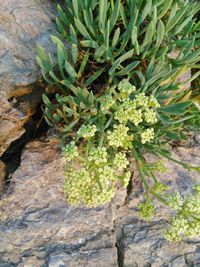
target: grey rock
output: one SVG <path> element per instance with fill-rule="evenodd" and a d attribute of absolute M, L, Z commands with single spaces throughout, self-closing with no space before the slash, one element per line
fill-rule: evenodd
<path fill-rule="evenodd" d="M 186 240 L 179 243 L 168 243 L 163 237 L 163 233 L 167 226 L 167 222 L 171 214 L 170 210 L 162 206 L 158 206 L 159 210 L 158 214 L 154 217 L 152 222 L 148 223 L 138 219 L 137 204 L 144 198 L 138 193 L 142 190 L 139 186 L 134 188 L 134 183 L 135 185 L 138 177 L 135 177 L 133 185 L 133 191 L 129 198 L 129 202 L 118 210 L 118 223 L 122 230 L 119 242 L 120 242 L 124 267 L 134 267 L 132 266 L 143 267 L 147 266 L 156 267 L 164 267 L 175 266 L 179 267 L 192 266 L 200 266 L 200 256 L 199 251 L 200 243 L 200 239 Z M 166 175 L 161 174 L 160 178 L 164 183 L 170 185 L 174 191 L 181 191 L 183 196 L 191 192 L 193 184 L 199 183 L 199 173 L 195 172 L 190 172 L 184 169 L 180 166 L 171 162 L 167 161 L 165 163 L 168 171 Z M 175 159 L 184 161 L 196 166 L 200 166 L 200 152 L 199 147 L 178 147 L 172 150 L 172 157 Z M 155 158 L 148 157 L 149 160 L 155 161 Z"/>
<path fill-rule="evenodd" d="M 5 262 L 9 262 L 18 266 L 40 266 L 47 261 L 49 261 L 48 266 L 82 266 L 89 266 L 93 267 L 98 266 L 117 266 L 117 250 L 115 247 L 116 239 L 114 231 L 113 222 L 115 217 L 112 205 L 92 209 L 81 207 L 73 207 L 68 205 L 65 199 L 66 197 L 63 192 L 63 166 L 59 149 L 59 141 L 55 138 L 48 141 L 36 141 L 29 143 L 23 153 L 20 166 L 13 175 L 9 193 L 4 194 L 0 202 L 0 258 Z"/>

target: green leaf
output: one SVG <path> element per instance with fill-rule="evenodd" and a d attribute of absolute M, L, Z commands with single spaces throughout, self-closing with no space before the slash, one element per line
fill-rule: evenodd
<path fill-rule="evenodd" d="M 78 49 L 76 44 L 72 44 L 71 49 L 72 61 L 75 65 L 77 63 L 78 57 Z"/>
<path fill-rule="evenodd" d="M 115 3 L 115 4 L 110 20 L 110 31 L 112 31 L 112 29 L 113 29 L 115 25 L 119 15 L 120 5 L 120 0 L 116 0 Z"/>
<path fill-rule="evenodd" d="M 148 14 L 150 14 L 152 5 L 152 0 L 147 0 L 146 3 L 146 4 L 143 9 L 140 10 L 142 10 L 141 14 L 139 18 L 138 25 L 139 25 L 144 21 Z"/>
<path fill-rule="evenodd" d="M 161 9 L 160 7 L 161 12 L 158 16 L 158 19 L 160 19 L 166 14 L 170 7 L 173 1 L 174 0 L 168 0 L 164 2 L 164 5 Z"/>
<path fill-rule="evenodd" d="M 70 124 L 63 129 L 63 133 L 65 133 L 71 131 L 76 124 L 78 123 L 79 119 L 74 120 L 71 124 Z"/>
<path fill-rule="evenodd" d="M 101 31 L 101 33 L 104 33 L 105 29 L 105 24 L 107 12 L 107 0 L 99 0 L 99 19 L 98 17 L 99 23 L 99 27 Z"/>
<path fill-rule="evenodd" d="M 87 87 L 89 85 L 94 81 L 104 72 L 105 68 L 104 66 L 103 68 L 102 68 L 97 71 L 91 76 L 87 79 L 85 83 Z"/>
<path fill-rule="evenodd" d="M 50 108 L 50 109 L 54 108 L 54 106 L 49 99 L 44 93 L 42 96 L 42 99 L 46 106 Z"/>
<path fill-rule="evenodd" d="M 158 109 L 158 111 L 166 113 L 173 115 L 184 115 L 187 111 L 187 109 L 186 108 L 190 106 L 192 103 L 191 101 L 187 101 L 187 102 L 172 104 L 165 107 L 162 107 Z"/>
<path fill-rule="evenodd" d="M 78 78 L 80 78 L 85 68 L 89 58 L 89 52 L 88 50 L 85 54 L 81 63 L 81 65 L 79 69 L 77 77 L 78 75 Z"/>
<path fill-rule="evenodd" d="M 75 79 L 77 76 L 77 74 L 75 70 L 71 64 L 66 60 L 65 63 L 65 69 L 66 71 L 72 79 Z"/>
<path fill-rule="evenodd" d="M 80 20 L 79 20 L 75 18 L 74 20 L 75 24 L 75 25 L 77 29 L 80 33 L 81 35 L 87 39 L 92 40 L 91 36 L 90 35 L 85 27 Z"/>
<path fill-rule="evenodd" d="M 170 31 L 171 29 L 175 27 L 175 26 L 180 20 L 188 9 L 188 6 L 184 6 L 186 7 L 180 9 L 169 23 L 166 24 L 166 33 Z"/>
<path fill-rule="evenodd" d="M 114 49 L 116 46 L 118 42 L 120 34 L 120 27 L 118 27 L 115 31 L 112 41 L 112 48 Z"/>
<path fill-rule="evenodd" d="M 154 26 L 153 22 L 149 22 L 151 23 L 148 25 L 144 40 L 142 45 L 142 49 L 143 48 L 148 44 L 152 42 L 152 40 L 154 33 Z"/>
<path fill-rule="evenodd" d="M 162 21 L 163 20 L 159 20 L 157 30 L 157 36 L 156 43 L 156 47 L 159 47 L 162 43 L 165 33 L 165 27 Z"/>
<path fill-rule="evenodd" d="M 127 75 L 127 73 L 129 73 L 134 69 L 140 64 L 140 61 L 136 61 L 131 63 L 125 67 L 120 71 L 114 74 L 117 76 L 120 76 Z"/>
<path fill-rule="evenodd" d="M 85 41 L 80 41 L 81 46 L 84 47 L 93 48 L 97 48 L 98 46 L 98 45 L 95 41 L 91 40 L 83 40 Z"/>
<path fill-rule="evenodd" d="M 135 26 L 134 26 L 131 33 L 131 39 L 132 45 L 136 45 L 135 44 L 137 40 L 137 36 L 138 30 L 137 32 L 138 28 Z"/>
<path fill-rule="evenodd" d="M 133 55 L 133 51 L 135 50 L 131 50 L 127 52 L 116 60 L 113 64 L 111 68 L 110 68 L 108 73 L 110 74 L 108 75 L 113 75 L 115 70 L 119 65 L 119 64 L 128 59 L 132 57 Z"/>

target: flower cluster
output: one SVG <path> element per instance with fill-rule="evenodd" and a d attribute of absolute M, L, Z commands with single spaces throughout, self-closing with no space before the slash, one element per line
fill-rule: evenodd
<path fill-rule="evenodd" d="M 156 212 L 156 209 L 151 200 L 147 199 L 149 200 L 147 200 L 144 202 L 140 204 L 139 203 L 138 209 L 139 207 L 139 212 L 140 216 L 146 220 L 147 221 L 151 220 L 152 216 L 154 216 Z"/>
<path fill-rule="evenodd" d="M 125 169 L 126 169 L 129 164 L 129 162 L 126 157 L 126 154 L 121 152 L 120 152 L 116 154 L 113 162 L 114 166 L 116 166 L 117 169 L 121 171 Z"/>
<path fill-rule="evenodd" d="M 65 179 L 64 188 L 67 193 L 68 197 L 68 202 L 73 205 L 83 204 L 90 207 L 94 206 L 93 207 L 104 204 L 112 199 L 116 190 L 114 170 L 106 165 L 105 167 L 101 168 L 96 172 L 86 167 L 78 169 L 77 168 L 69 167 L 67 168 L 65 173 L 66 177 Z"/>
<path fill-rule="evenodd" d="M 135 86 L 132 85 L 127 79 L 123 79 L 123 80 L 119 82 L 118 87 L 119 92 L 120 92 L 118 96 L 119 100 L 123 101 L 129 99 L 129 96 L 134 92 L 135 92 L 136 89 Z"/>
<path fill-rule="evenodd" d="M 160 105 L 156 98 L 152 95 L 151 94 L 148 100 L 148 106 L 152 108 L 156 109 L 160 107 Z"/>
<path fill-rule="evenodd" d="M 148 108 L 147 108 L 144 113 L 144 119 L 147 123 L 152 124 L 156 123 L 158 121 L 156 112 L 152 109 Z"/>
<path fill-rule="evenodd" d="M 108 95 L 104 96 L 101 100 L 100 108 L 102 112 L 107 111 L 113 106 L 115 102 L 112 96 Z"/>
<path fill-rule="evenodd" d="M 74 141 L 72 141 L 64 147 L 62 152 L 63 154 L 63 159 L 67 161 L 71 161 L 74 158 L 78 156 L 78 150 L 77 146 L 76 146 Z"/>
<path fill-rule="evenodd" d="M 131 84 L 128 80 L 124 79 L 119 83 L 118 88 L 120 93 L 116 96 L 119 101 L 116 106 L 116 110 L 114 114 L 114 119 L 118 121 L 121 124 L 128 125 L 128 122 L 131 122 L 136 127 L 143 123 L 145 127 L 144 131 L 141 134 L 141 140 L 142 144 L 149 142 L 154 138 L 154 128 L 146 128 L 148 123 L 152 125 L 158 122 L 156 109 L 160 107 L 160 105 L 157 100 L 153 95 L 147 96 L 143 93 L 138 93 L 135 91 L 135 87 L 131 85 Z"/>
<path fill-rule="evenodd" d="M 89 146 L 88 156 L 83 155 L 79 151 L 79 157 L 85 160 L 79 162 L 79 164 L 75 161 L 71 161 L 70 165 L 66 167 L 65 175 L 65 179 L 64 188 L 67 194 L 69 203 L 73 205 L 82 204 L 90 207 L 94 206 L 102 205 L 109 201 L 113 198 L 117 188 L 118 181 L 121 181 L 122 186 L 126 187 L 130 181 L 131 173 L 128 171 L 124 171 L 127 167 L 129 163 L 126 157 L 126 154 L 121 152 L 117 153 L 115 157 L 109 155 L 105 147 L 96 147 L 90 144 Z M 84 145 L 80 147 L 80 151 L 84 151 Z M 71 145 L 75 146 L 74 141 Z M 120 169 L 121 173 L 118 173 Z M 70 158 L 73 160 L 73 157 Z"/>
<path fill-rule="evenodd" d="M 168 206 L 174 209 L 174 210 L 178 210 L 182 208 L 183 203 L 183 199 L 179 192 L 178 193 L 171 195 L 168 196 L 167 202 Z"/>
<path fill-rule="evenodd" d="M 107 157 L 108 155 L 105 147 L 101 147 L 95 148 L 93 146 L 89 152 L 88 160 L 95 163 L 97 165 L 101 165 L 99 164 L 106 163 L 107 161 Z"/>
<path fill-rule="evenodd" d="M 198 236 L 200 236 L 200 198 L 198 194 L 198 191 L 195 191 L 194 195 L 189 195 L 183 200 L 180 195 L 181 194 L 177 194 L 171 197 L 170 201 L 171 207 L 177 210 L 178 210 L 177 215 L 172 221 L 170 226 L 167 230 L 165 234 L 165 236 L 169 241 L 173 241 L 176 242 L 181 240 L 182 236 L 185 236 L 191 238 Z"/>
<path fill-rule="evenodd" d="M 143 132 L 141 134 L 141 143 L 144 144 L 148 142 L 149 142 L 154 139 L 154 130 L 153 128 L 149 128 L 147 129 Z"/>
<path fill-rule="evenodd" d="M 79 129 L 77 133 L 80 137 L 82 137 L 86 139 L 90 138 L 94 136 L 96 131 L 97 131 L 96 125 L 82 125 Z"/>
<path fill-rule="evenodd" d="M 156 193 L 162 194 L 167 190 L 169 189 L 167 186 L 160 182 L 156 182 L 153 187 L 152 190 Z"/>
<path fill-rule="evenodd" d="M 140 107 L 146 107 L 144 108 L 148 107 L 149 99 L 146 95 L 145 97 L 145 93 L 139 93 L 135 95 L 135 101 L 137 106 Z"/>
<path fill-rule="evenodd" d="M 167 169 L 165 165 L 164 164 L 163 160 L 158 160 L 160 161 L 156 162 L 155 167 L 155 171 L 162 173 L 166 173 L 167 171 Z"/>
<path fill-rule="evenodd" d="M 119 108 L 115 113 L 115 120 L 117 120 L 121 123 L 122 123 L 126 124 L 129 119 L 130 121 L 130 117 L 132 117 L 136 110 L 136 106 L 134 102 L 130 100 L 128 100 L 124 101 L 124 102 L 120 104 Z"/>
<path fill-rule="evenodd" d="M 123 176 L 121 177 L 122 183 L 123 188 L 126 188 L 128 185 L 130 181 L 131 176 L 131 172 L 130 171 L 126 171 L 128 172 L 125 172 Z"/>
<path fill-rule="evenodd" d="M 107 131 L 108 136 L 107 136 L 109 143 L 110 146 L 117 147 L 121 147 L 126 149 L 131 147 L 132 146 L 131 142 L 133 139 L 133 135 L 128 135 L 128 132 L 129 128 L 122 124 L 116 125 L 116 124 L 112 127 L 115 129 L 111 132 L 112 131 Z"/>

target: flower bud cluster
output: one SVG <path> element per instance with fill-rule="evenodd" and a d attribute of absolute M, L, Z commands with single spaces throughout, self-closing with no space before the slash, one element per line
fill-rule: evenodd
<path fill-rule="evenodd" d="M 124 173 L 124 176 L 123 174 L 121 181 L 122 179 L 122 184 L 123 188 L 126 188 L 128 185 L 131 177 L 131 173 L 132 172 L 128 171 Z"/>
<path fill-rule="evenodd" d="M 156 112 L 152 109 L 148 108 L 147 107 L 144 113 L 144 119 L 147 123 L 152 124 L 156 123 L 158 121 Z"/>
<path fill-rule="evenodd" d="M 195 195 L 193 196 L 188 196 L 185 201 L 184 206 L 184 210 L 186 213 L 190 213 L 195 214 L 198 216 L 200 216 L 200 197 L 198 197 Z"/>
<path fill-rule="evenodd" d="M 154 130 L 153 128 L 149 128 L 147 129 L 143 132 L 141 134 L 141 143 L 144 144 L 148 142 L 149 142 L 154 139 Z"/>
<path fill-rule="evenodd" d="M 170 204 L 170 206 L 174 209 L 178 210 L 178 214 L 173 220 L 169 229 L 166 231 L 165 236 L 168 240 L 173 241 L 180 241 L 183 235 L 184 236 L 191 238 L 193 238 L 199 236 L 200 236 L 200 198 L 197 191 L 196 193 L 196 190 L 194 195 L 188 195 L 184 202 L 179 193 L 171 197 Z"/>
<path fill-rule="evenodd" d="M 175 210 L 180 210 L 182 207 L 183 203 L 183 199 L 179 192 L 177 193 L 176 193 L 172 195 L 168 196 L 167 202 L 168 206 L 174 209 Z"/>
<path fill-rule="evenodd" d="M 94 136 L 97 130 L 96 125 L 82 125 L 77 132 L 77 134 L 81 137 L 85 138 L 86 139 L 90 138 Z"/>
<path fill-rule="evenodd" d="M 146 96 L 145 97 L 145 93 L 139 93 L 135 95 L 135 101 L 137 106 L 140 107 L 148 107 L 149 102 L 149 98 Z"/>
<path fill-rule="evenodd" d="M 128 132 L 129 128 L 122 124 L 116 125 L 116 124 L 112 127 L 115 129 L 111 132 L 112 131 L 107 131 L 108 136 L 107 136 L 109 143 L 110 146 L 115 147 L 121 147 L 126 149 L 131 147 L 132 146 L 131 142 L 133 139 L 133 135 L 128 135 Z"/>
<path fill-rule="evenodd" d="M 89 152 L 88 160 L 95 163 L 95 165 L 99 165 L 103 163 L 106 163 L 107 161 L 107 159 L 108 155 L 105 147 L 101 147 L 95 148 L 94 146 Z"/>
<path fill-rule="evenodd" d="M 129 164 L 129 162 L 126 157 L 126 154 L 121 152 L 120 152 L 116 154 L 113 162 L 114 166 L 116 166 L 117 169 L 121 171 L 127 168 Z"/>
<path fill-rule="evenodd" d="M 107 111 L 113 106 L 115 102 L 113 98 L 111 97 L 113 96 L 107 95 L 105 97 L 101 99 L 101 101 L 100 108 L 102 112 Z"/>
<path fill-rule="evenodd" d="M 164 164 L 163 160 L 158 160 L 160 161 L 156 162 L 154 169 L 156 171 L 162 173 L 166 173 L 167 171 L 167 169 L 165 165 Z"/>
<path fill-rule="evenodd" d="M 119 94 L 118 96 L 119 100 L 123 101 L 129 99 L 129 96 L 134 92 L 135 92 L 136 89 L 135 86 L 134 86 L 126 79 L 124 79 L 120 81 L 118 85 L 118 89 L 120 93 Z"/>
<path fill-rule="evenodd" d="M 77 146 L 76 146 L 74 141 L 71 141 L 70 143 L 66 145 L 62 152 L 63 154 L 63 159 L 67 161 L 71 161 L 74 158 L 78 156 L 78 150 Z"/>
<path fill-rule="evenodd" d="M 139 207 L 139 213 L 140 217 L 144 218 L 147 221 L 151 220 L 152 216 L 154 216 L 156 212 L 156 209 L 151 200 L 146 200 L 146 201 L 140 204 L 139 203 L 138 209 Z"/>
<path fill-rule="evenodd" d="M 155 109 L 160 107 L 160 105 L 156 98 L 152 95 L 150 95 L 148 102 L 148 106 Z"/>
<path fill-rule="evenodd" d="M 162 183 L 160 182 L 156 182 L 153 187 L 152 189 L 155 193 L 162 194 L 167 190 L 170 189 Z"/>
<path fill-rule="evenodd" d="M 68 167 L 65 174 L 66 175 L 65 179 L 64 188 L 67 193 L 68 202 L 73 205 L 83 204 L 90 207 L 95 207 L 99 205 L 102 205 L 111 200 L 114 196 L 116 189 L 116 182 L 117 180 L 113 169 L 108 166 L 105 166 L 96 171 L 97 172 L 93 171 L 86 167 L 78 169 L 72 167 Z"/>
<path fill-rule="evenodd" d="M 130 117 L 134 115 L 131 115 L 136 111 L 136 107 L 133 101 L 129 100 L 124 101 L 120 106 L 119 109 L 115 112 L 115 116 L 114 118 L 120 122 L 121 123 L 122 123 L 126 124 L 129 119 L 130 121 Z"/>
<path fill-rule="evenodd" d="M 125 172 L 125 170 L 129 164 L 125 153 L 119 152 L 113 159 L 113 155 L 109 155 L 105 147 L 97 147 L 91 146 L 88 152 L 88 156 L 84 155 L 84 161 L 77 166 L 77 162 L 73 161 L 67 167 L 65 173 L 65 179 L 64 188 L 67 194 L 69 203 L 75 205 L 79 204 L 83 204 L 90 207 L 94 206 L 102 205 L 109 201 L 114 197 L 117 187 L 118 181 L 121 181 L 122 186 L 127 186 L 129 182 L 131 176 L 130 172 Z M 118 172 L 120 169 L 121 173 Z"/>
<path fill-rule="evenodd" d="M 193 188 L 195 193 L 195 196 L 200 197 L 200 184 L 196 184 Z"/>

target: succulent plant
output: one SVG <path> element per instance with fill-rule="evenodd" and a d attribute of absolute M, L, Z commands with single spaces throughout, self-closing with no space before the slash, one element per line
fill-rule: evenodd
<path fill-rule="evenodd" d="M 111 200 L 114 196 L 118 186 L 128 187 L 131 177 L 130 168 L 128 158 L 133 157 L 135 161 L 140 177 L 145 189 L 145 202 L 139 206 L 141 216 L 149 220 L 156 212 L 156 208 L 153 203 L 154 197 L 169 207 L 173 207 L 177 201 L 170 192 L 168 187 L 160 182 L 155 173 L 159 172 L 163 173 L 166 169 L 161 159 L 166 158 L 189 170 L 200 171 L 199 166 L 193 166 L 175 159 L 170 155 L 169 146 L 172 141 L 180 141 L 187 138 L 188 132 L 192 130 L 200 131 L 199 102 L 199 91 L 183 87 L 184 84 L 189 84 L 197 79 L 200 74 L 199 68 L 200 54 L 200 25 L 196 16 L 200 9 L 200 3 L 184 0 L 109 0 L 67 0 L 64 8 L 58 5 L 56 22 L 58 30 L 57 34 L 51 37 L 57 49 L 55 55 L 46 54 L 42 47 L 37 47 L 37 60 L 40 66 L 44 79 L 58 89 L 53 102 L 45 94 L 43 98 L 45 105 L 44 113 L 48 124 L 57 129 L 61 138 L 63 157 L 66 161 L 65 182 L 65 190 L 68 195 L 68 201 L 72 204 L 78 204 L 82 203 L 89 206 L 101 205 Z M 185 234 L 191 236 L 189 232 L 199 234 L 199 213 L 191 219 L 194 226 L 194 231 L 187 227 L 187 231 L 183 230 L 180 234 L 175 234 L 175 227 L 186 220 L 191 218 L 191 210 L 185 213 L 188 199 L 176 210 L 178 219 L 172 222 L 172 228 L 165 234 L 169 239 L 174 240 Z M 153 163 L 146 162 L 145 153 L 150 153 L 158 157 L 158 161 Z M 180 77 L 188 70 L 192 70 L 191 75 L 187 80 L 182 81 Z"/>

